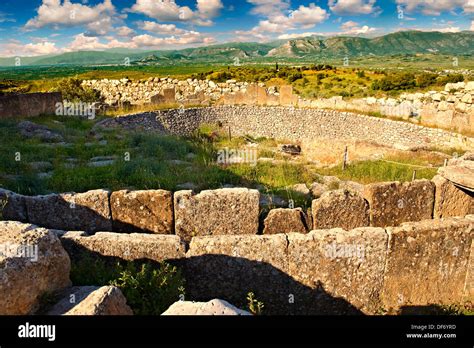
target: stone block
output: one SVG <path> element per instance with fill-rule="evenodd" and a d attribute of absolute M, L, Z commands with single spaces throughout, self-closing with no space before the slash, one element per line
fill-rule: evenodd
<path fill-rule="evenodd" d="M 116 232 L 139 232 L 163 234 L 174 234 L 173 217 L 173 198 L 171 192 L 163 190 L 156 190 L 134 191 L 122 190 L 111 193 L 110 202 L 113 224 L 113 230 Z"/>
<path fill-rule="evenodd" d="M 175 192 L 174 197 L 175 223 L 175 231 L 177 235 L 188 241 L 194 236 L 215 235 L 244 234 L 256 234 L 258 230 L 259 202 L 259 192 L 256 190 L 251 190 L 244 188 L 227 188 L 229 189 L 207 190 L 195 195 L 190 190 Z"/>
<path fill-rule="evenodd" d="M 380 307 L 380 295 L 384 269 L 388 236 L 382 228 L 363 227 L 348 231 L 338 229 L 313 231 L 308 234 L 288 234 L 289 273 L 291 277 L 305 287 L 298 293 L 293 292 L 296 300 L 295 304 L 298 308 L 298 313 L 311 314 L 350 314 L 359 313 L 374 314 Z"/>
<path fill-rule="evenodd" d="M 44 196 L 39 196 L 25 197 L 27 211 L 29 222 L 45 227 L 50 228 L 64 230 L 78 230 L 91 232 L 102 231 L 112 231 L 111 213 L 109 205 L 109 192 L 105 190 L 93 190 L 83 193 L 72 193 L 52 194 Z"/>
<path fill-rule="evenodd" d="M 294 105 L 293 92 L 293 87 L 288 85 L 285 85 L 280 87 L 280 105 L 285 106 L 287 106 Z"/>
<path fill-rule="evenodd" d="M 28 218 L 26 209 L 25 196 L 19 195 L 13 192 L 4 189 L 0 189 L 0 220 L 7 220 L 24 222 L 28 222 Z"/>
<path fill-rule="evenodd" d="M 191 315 L 208 316 L 223 315 L 227 316 L 232 315 L 242 315 L 247 316 L 252 315 L 248 312 L 240 309 L 232 305 L 226 301 L 215 299 L 208 302 L 200 302 L 178 301 L 169 307 L 162 315 Z"/>
<path fill-rule="evenodd" d="M 356 192 L 345 190 L 337 190 L 333 191 L 325 192 L 319 199 L 313 200 L 312 205 L 313 225 L 313 229 L 319 229 L 342 228 L 348 230 L 359 227 L 369 226 L 369 207 L 367 202 L 361 195 Z"/>
<path fill-rule="evenodd" d="M 435 192 L 434 217 L 436 219 L 459 216 L 460 217 L 465 216 L 470 214 L 474 214 L 474 194 L 466 190 L 463 190 L 455 186 L 453 183 L 439 175 L 437 175 L 432 180 L 436 187 Z"/>
<path fill-rule="evenodd" d="M 427 180 L 415 180 L 417 181 L 402 183 L 396 182 L 378 183 L 365 185 L 364 196 L 370 204 L 370 218 L 371 226 L 381 227 L 392 226 L 396 226 L 404 222 L 408 222 L 419 221 L 432 218 L 434 205 L 434 184 Z"/>
<path fill-rule="evenodd" d="M 263 234 L 274 234 L 295 232 L 300 233 L 308 233 L 307 219 L 306 215 L 301 208 L 296 208 L 294 209 L 272 209 L 269 213 L 264 222 L 264 227 Z"/>
<path fill-rule="evenodd" d="M 406 223 L 399 227 L 388 228 L 389 237 L 386 270 L 385 271 L 382 298 L 384 308 L 390 312 L 400 309 L 409 310 L 411 306 L 424 306 L 432 304 L 449 305 L 462 302 L 474 227 L 473 219 L 451 218 L 444 220 L 429 220 L 413 223 Z"/>

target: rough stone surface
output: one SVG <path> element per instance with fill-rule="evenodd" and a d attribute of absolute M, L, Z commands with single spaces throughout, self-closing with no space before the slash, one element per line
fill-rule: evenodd
<path fill-rule="evenodd" d="M 447 305 L 462 302 L 468 264 L 468 262 L 473 235 L 474 221 L 460 218 L 451 218 L 444 220 L 430 220 L 414 223 L 407 223 L 395 228 L 388 228 L 389 238 L 387 262 L 385 271 L 382 298 L 385 310 L 394 310 L 404 307 L 428 305 L 434 303 Z"/>
<path fill-rule="evenodd" d="M 126 300 L 120 289 L 114 286 L 105 286 L 101 287 L 95 286 L 79 286 L 67 289 L 64 293 L 64 297 L 48 311 L 47 315 L 129 315 L 133 315 L 131 308 L 127 305 Z M 75 301 L 70 301 L 72 297 Z"/>
<path fill-rule="evenodd" d="M 295 294 L 296 304 L 300 312 L 313 313 L 342 314 L 359 312 L 368 313 L 375 313 L 380 307 L 380 295 L 385 262 L 388 235 L 380 228 L 365 227 L 347 231 L 339 229 L 313 231 L 306 235 L 298 234 L 288 234 L 289 244 L 288 250 L 289 258 L 289 273 L 296 281 L 305 286 L 300 294 Z"/>
<path fill-rule="evenodd" d="M 347 190 L 337 190 L 324 193 L 319 199 L 313 201 L 312 205 L 313 223 L 313 229 L 319 229 L 342 228 L 348 230 L 359 227 L 369 226 L 369 206 L 363 197 L 357 193 Z"/>
<path fill-rule="evenodd" d="M 190 240 L 193 236 L 208 235 L 243 234 L 256 234 L 258 230 L 259 202 L 259 192 L 256 190 L 251 190 L 243 188 L 231 188 L 225 189 L 203 191 L 197 195 L 193 195 L 192 191 L 179 191 L 174 194 L 175 228 L 176 234 L 186 240 Z"/>
<path fill-rule="evenodd" d="M 111 231 L 112 227 L 111 216 L 109 204 L 109 192 L 105 190 L 94 190 L 83 193 L 72 193 L 52 194 L 44 196 L 34 196 L 25 198 L 29 222 L 45 227 L 66 230 L 81 230 L 90 232 L 103 231 Z"/>
<path fill-rule="evenodd" d="M 239 315 L 237 316 L 243 315 L 245 316 L 252 315 L 248 312 L 240 309 L 236 307 L 224 300 L 215 299 L 208 302 L 198 302 L 180 301 L 176 302 L 167 309 L 162 315 L 198 315 L 207 316 L 222 315 L 226 316 Z"/>
<path fill-rule="evenodd" d="M 257 299 L 265 303 L 265 314 L 287 313 L 290 309 L 288 303 L 288 287 L 291 281 L 288 272 L 287 240 L 284 234 L 278 235 L 254 235 L 210 236 L 194 237 L 191 241 L 186 257 L 185 267 L 186 291 L 191 299 L 197 301 L 205 301 L 210 298 L 218 298 L 226 300 L 240 307 L 246 306 L 247 302 L 246 297 L 249 292 L 254 292 Z"/>
<path fill-rule="evenodd" d="M 437 175 L 432 180 L 436 186 L 435 193 L 434 218 L 439 219 L 448 217 L 465 216 L 470 214 L 474 214 L 474 194 L 468 191 L 463 190 L 455 186 L 453 183 L 439 175 Z"/>
<path fill-rule="evenodd" d="M 459 165 L 449 166 L 440 168 L 438 172 L 440 175 L 449 180 L 457 185 L 473 190 L 474 190 L 474 161 L 464 161 Z"/>
<path fill-rule="evenodd" d="M 263 234 L 274 234 L 295 232 L 302 233 L 308 233 L 307 219 L 304 212 L 301 208 L 289 209 L 281 209 L 272 209 L 269 213 L 264 222 L 264 227 Z"/>
<path fill-rule="evenodd" d="M 103 256 L 116 257 L 128 260 L 147 259 L 159 262 L 172 259 L 176 259 L 184 257 L 185 252 L 184 245 L 178 236 L 172 235 L 146 234 L 128 234 L 104 232 L 99 232 L 92 236 L 88 236 L 80 232 L 68 232 L 61 236 L 61 241 L 68 252 L 73 258 L 80 258 L 82 252 L 98 254 Z"/>
<path fill-rule="evenodd" d="M 316 199 L 320 198 L 325 192 L 329 190 L 329 189 L 327 186 L 327 185 L 316 182 L 311 184 L 310 191 L 313 198 Z"/>
<path fill-rule="evenodd" d="M 24 196 L 16 194 L 16 193 L 6 190 L 0 188 L 0 220 L 8 220 L 24 222 L 28 222 L 28 218 L 26 209 L 25 198 Z"/>
<path fill-rule="evenodd" d="M 45 126 L 34 123 L 30 121 L 21 121 L 17 126 L 19 130 L 21 135 L 27 138 L 37 138 L 42 141 L 49 142 L 59 142 L 64 140 L 61 135 L 52 131 Z"/>
<path fill-rule="evenodd" d="M 113 230 L 117 232 L 132 232 L 137 231 L 161 234 L 173 234 L 173 202 L 172 193 L 168 191 L 160 190 L 132 191 L 123 190 L 111 193 L 110 201 L 113 223 Z"/>
<path fill-rule="evenodd" d="M 57 291 L 70 285 L 69 275 L 70 269 L 70 260 L 56 235 L 49 230 L 32 225 L 9 221 L 0 221 L 0 315 L 25 315 L 33 312 L 38 308 L 40 296 L 46 293 Z"/>
<path fill-rule="evenodd" d="M 395 182 L 370 184 L 365 186 L 364 195 L 368 201 L 370 206 L 370 218 L 371 226 L 381 227 L 392 226 L 396 226 L 404 222 L 419 221 L 432 218 L 434 205 L 434 191 L 435 187 L 433 183 L 427 180 L 415 180 L 417 181 L 403 183 Z"/>

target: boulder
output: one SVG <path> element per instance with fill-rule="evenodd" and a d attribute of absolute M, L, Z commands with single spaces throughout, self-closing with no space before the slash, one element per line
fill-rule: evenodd
<path fill-rule="evenodd" d="M 319 229 L 342 228 L 348 230 L 359 227 L 369 226 L 369 207 L 367 201 L 358 193 L 347 190 L 337 190 L 324 193 L 320 198 L 312 201 L 313 229 Z"/>
<path fill-rule="evenodd" d="M 252 314 L 243 310 L 241 310 L 224 300 L 215 299 L 208 302 L 198 302 L 180 301 L 176 302 L 167 309 L 162 315 L 199 315 L 206 316 L 223 315 L 227 316 L 240 315 L 248 316 Z"/>
<path fill-rule="evenodd" d="M 77 286 L 68 289 L 62 294 L 63 298 L 46 313 L 50 315 L 133 315 L 132 309 L 127 305 L 126 300 L 120 289 L 114 286 Z"/>
<path fill-rule="evenodd" d="M 65 139 L 59 134 L 52 131 L 45 126 L 36 124 L 30 121 L 21 121 L 17 126 L 22 136 L 28 138 L 36 138 L 42 141 L 49 142 L 61 142 Z"/>
<path fill-rule="evenodd" d="M 308 228 L 307 219 L 306 215 L 301 208 L 297 208 L 293 209 L 272 209 L 269 213 L 264 222 L 264 227 L 263 234 L 274 234 L 295 232 L 302 233 L 308 233 Z"/>
<path fill-rule="evenodd" d="M 6 190 L 0 188 L 0 220 L 8 220 L 24 222 L 28 222 L 28 218 L 26 209 L 25 198 L 24 196 L 16 194 L 16 193 Z"/>
<path fill-rule="evenodd" d="M 434 184 L 427 180 L 415 180 L 417 181 L 403 183 L 397 182 L 378 183 L 365 185 L 364 196 L 370 204 L 370 220 L 371 226 L 379 227 L 396 226 L 404 222 L 419 221 L 432 218 L 433 214 L 434 200 Z"/>
<path fill-rule="evenodd" d="M 111 216 L 109 204 L 109 192 L 105 190 L 94 190 L 83 193 L 71 193 L 53 194 L 42 196 L 25 197 L 27 211 L 29 222 L 49 228 L 64 230 L 79 230 L 91 232 L 102 231 L 111 231 L 112 227 Z"/>
<path fill-rule="evenodd" d="M 133 191 L 123 190 L 111 193 L 110 202 L 112 217 L 113 230 L 117 232 L 139 232 L 163 234 L 174 234 L 173 223 L 173 203 L 172 192 L 160 190 Z"/>
<path fill-rule="evenodd" d="M 25 315 L 33 313 L 39 307 L 40 297 L 45 294 L 57 291 L 70 285 L 69 275 L 70 271 L 70 259 L 57 237 L 52 231 L 29 224 L 9 221 L 0 221 L 0 315 Z"/>
<path fill-rule="evenodd" d="M 311 184 L 310 190 L 311 194 L 314 199 L 320 198 L 323 194 L 324 193 L 329 190 L 328 186 L 327 185 L 316 182 L 315 182 Z"/>
<path fill-rule="evenodd" d="M 439 175 L 443 176 L 444 178 L 449 180 L 455 184 L 460 186 L 474 191 L 474 161 L 461 161 L 458 165 L 454 165 L 443 167 L 438 170 Z"/>
<path fill-rule="evenodd" d="M 174 195 L 175 229 L 176 234 L 185 240 L 189 240 L 194 236 L 201 235 L 250 234 L 257 234 L 258 230 L 259 204 L 259 192 L 256 190 L 251 190 L 243 188 L 226 188 L 224 189 L 202 191 L 201 193 L 194 195 L 192 191 L 178 191 Z"/>

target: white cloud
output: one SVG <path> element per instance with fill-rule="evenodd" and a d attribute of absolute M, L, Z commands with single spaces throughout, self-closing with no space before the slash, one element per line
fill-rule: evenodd
<path fill-rule="evenodd" d="M 278 36 L 278 39 L 285 40 L 289 40 L 294 39 L 321 35 L 320 33 L 314 32 L 304 32 L 306 33 L 302 33 L 284 34 Z"/>
<path fill-rule="evenodd" d="M 290 5 L 288 0 L 246 0 L 250 3 L 255 6 L 250 13 L 260 15 L 267 17 L 271 17 L 275 15 L 278 15 L 289 9 Z"/>
<path fill-rule="evenodd" d="M 420 12 L 425 15 L 430 15 L 437 16 L 444 12 L 451 12 L 457 9 L 462 9 L 466 13 L 474 13 L 474 0 L 396 0 L 397 4 L 402 6 L 407 13 Z"/>
<path fill-rule="evenodd" d="M 6 43 L 0 43 L 0 55 L 5 57 L 20 56 L 31 56 L 52 54 L 57 53 L 60 51 L 53 42 L 45 41 L 37 43 L 32 43 L 24 44 L 16 40 L 12 40 Z"/>
<path fill-rule="evenodd" d="M 339 15 L 343 15 L 364 14 L 368 15 L 373 13 L 376 14 L 380 12 L 380 8 L 375 7 L 376 0 L 329 0 L 328 4 L 332 12 L 333 12 Z"/>
<path fill-rule="evenodd" d="M 126 26 L 120 26 L 122 27 L 118 27 L 116 30 L 117 35 L 121 37 L 129 37 L 135 34 L 135 31 L 132 29 Z"/>
<path fill-rule="evenodd" d="M 148 21 L 142 21 L 144 22 L 139 22 L 137 23 L 139 28 L 143 30 L 157 34 L 164 34 L 179 35 L 183 34 L 187 31 L 182 29 L 177 28 L 175 24 L 161 24 L 156 22 Z"/>
<path fill-rule="evenodd" d="M 92 30 L 94 30 L 94 23 L 101 22 L 115 14 L 115 8 L 110 0 L 105 0 L 97 5 L 92 7 L 77 3 L 73 3 L 69 0 L 43 0 L 43 1 L 37 12 L 37 16 L 27 22 L 24 28 L 33 29 L 48 26 L 71 26 L 92 24 Z"/>
<path fill-rule="evenodd" d="M 145 14 L 149 17 L 157 20 L 166 22 L 173 21 L 177 21 L 192 22 L 197 25 L 206 26 L 212 25 L 211 19 L 216 16 L 223 7 L 222 0 L 197 0 L 196 6 L 198 10 L 194 11 L 188 6 L 180 6 L 173 0 L 162 1 L 152 0 L 137 0 L 130 10 L 132 12 Z"/>
<path fill-rule="evenodd" d="M 369 34 L 376 31 L 377 29 L 366 25 L 362 26 L 359 26 L 359 23 L 352 21 L 347 21 L 341 25 L 341 29 L 343 34 L 352 35 L 362 35 Z"/>
<path fill-rule="evenodd" d="M 313 2 L 307 7 L 302 5 L 296 10 L 291 12 L 289 17 L 291 22 L 290 24 L 295 26 L 299 26 L 303 28 L 311 28 L 315 26 L 315 25 L 324 21 L 329 17 L 328 13 L 323 8 L 316 6 Z"/>
<path fill-rule="evenodd" d="M 435 30 L 437 31 L 445 33 L 456 33 L 461 31 L 461 28 L 459 27 L 455 27 L 452 26 L 448 27 Z"/>

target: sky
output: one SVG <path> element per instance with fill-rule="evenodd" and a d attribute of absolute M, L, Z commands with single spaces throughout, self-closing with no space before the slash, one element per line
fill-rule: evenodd
<path fill-rule="evenodd" d="M 288 39 L 313 35 L 342 35 L 374 37 L 402 30 L 413 30 L 455 32 L 474 29 L 474 0 L 253 0 L 0 0 L 0 57 L 48 55 L 81 50 L 132 49 L 176 49 L 239 41 L 250 42 L 266 42 L 278 39 Z"/>

